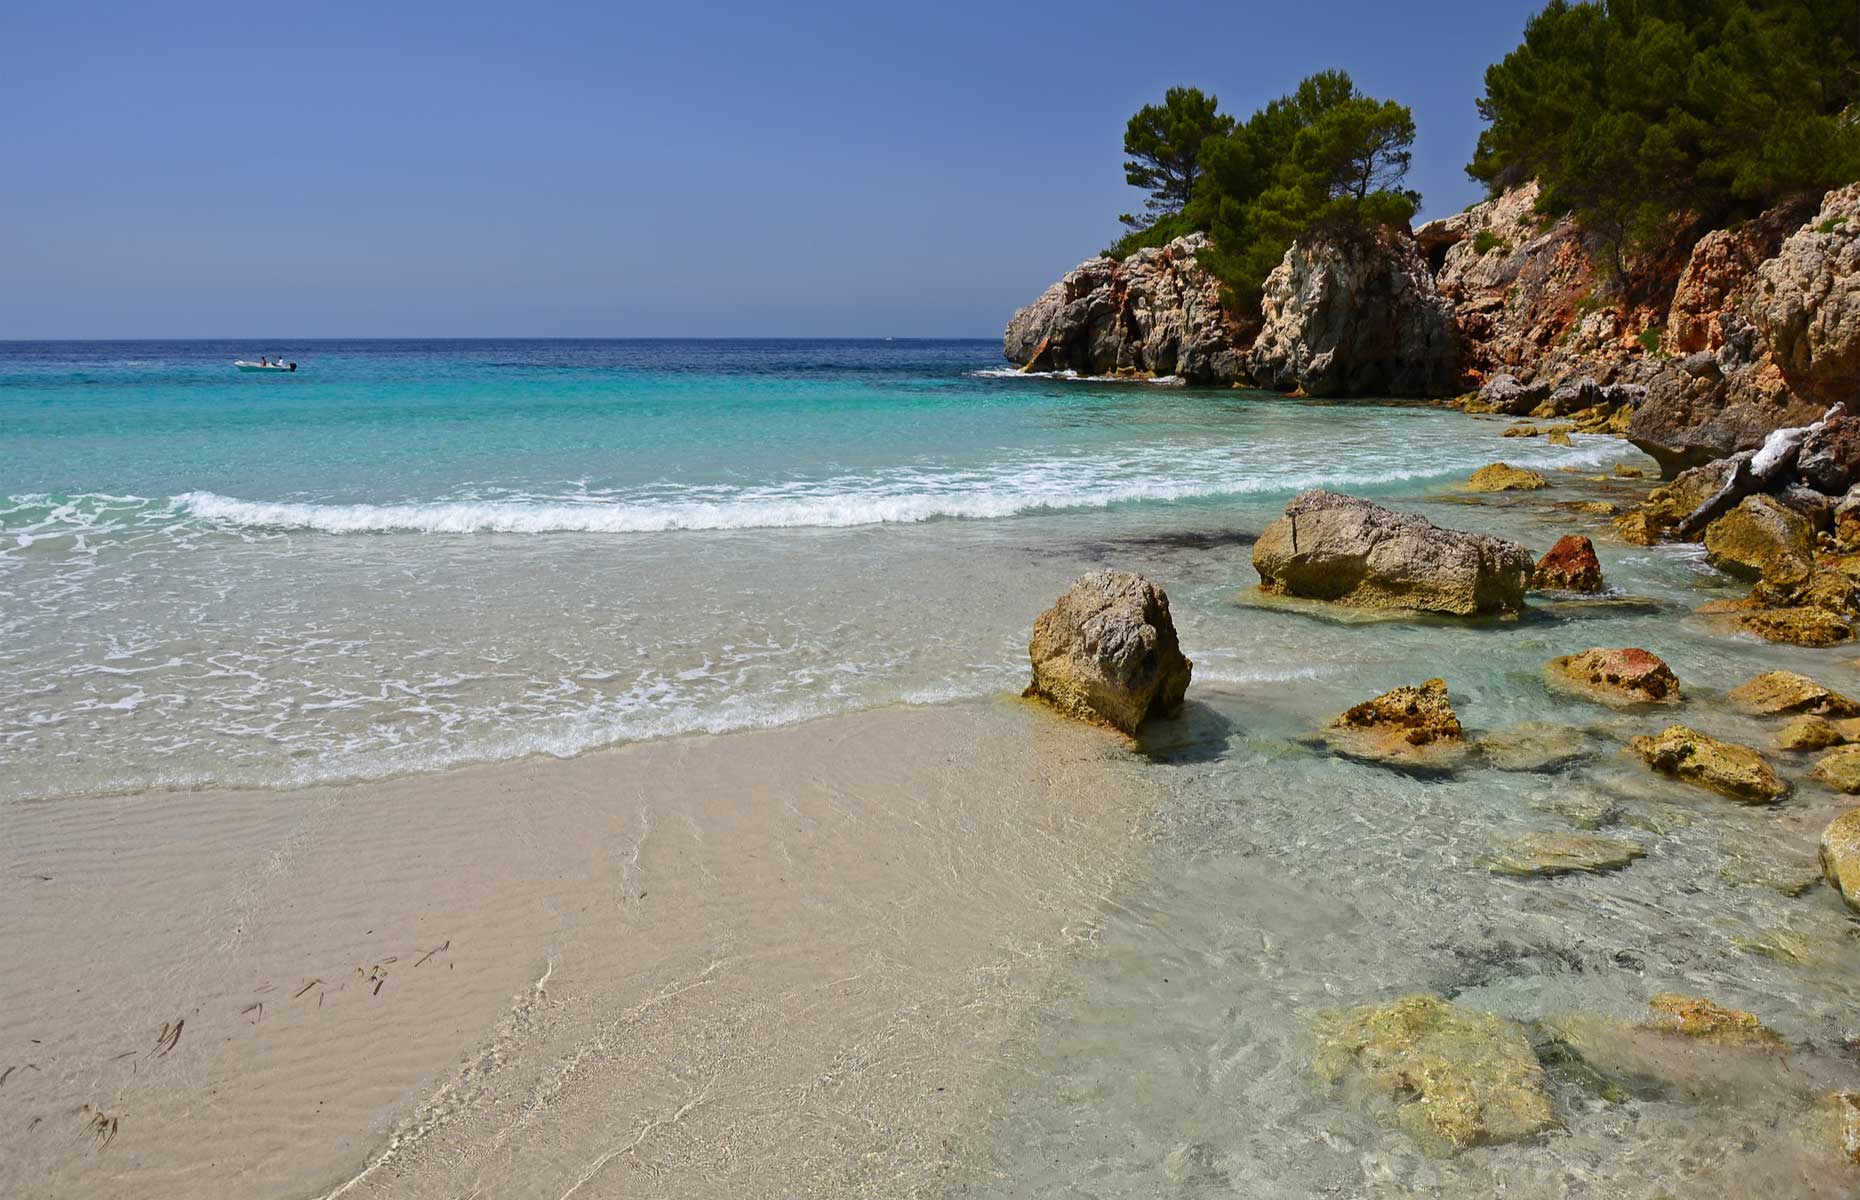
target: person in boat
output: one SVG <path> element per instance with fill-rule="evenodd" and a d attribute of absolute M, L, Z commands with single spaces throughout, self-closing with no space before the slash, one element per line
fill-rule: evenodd
<path fill-rule="evenodd" d="M 260 366 L 269 366 L 269 360 L 265 356 L 261 356 L 259 363 Z"/>

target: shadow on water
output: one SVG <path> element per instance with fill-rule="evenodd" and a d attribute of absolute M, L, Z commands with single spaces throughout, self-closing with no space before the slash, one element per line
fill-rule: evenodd
<path fill-rule="evenodd" d="M 1168 531 L 1098 539 L 1083 539 L 1073 542 L 1036 544 L 1025 547 L 1026 553 L 1036 557 L 1074 559 L 1096 564 L 1115 563 L 1135 559 L 1153 559 L 1180 553 L 1202 553 L 1233 548 L 1249 549 L 1259 538 L 1256 532 L 1236 529 Z"/>
<path fill-rule="evenodd" d="M 1185 702 L 1182 712 L 1176 718 L 1149 721 L 1140 729 L 1135 740 L 1135 749 L 1151 761 L 1160 764 L 1189 764 L 1219 761 L 1227 756 L 1237 728 L 1234 722 L 1210 705 L 1190 699 Z"/>

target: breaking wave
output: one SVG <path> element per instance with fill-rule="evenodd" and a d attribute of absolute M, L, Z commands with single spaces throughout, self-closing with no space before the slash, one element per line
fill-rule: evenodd
<path fill-rule="evenodd" d="M 129 496 L 12 496 L 0 513 L 0 556 L 46 540 L 81 539 L 171 531 L 371 533 L 638 534 L 680 531 L 850 527 L 917 523 L 941 519 L 986 520 L 1044 511 L 1099 509 L 1124 503 L 1198 500 L 1299 491 L 1317 487 L 1369 490 L 1410 482 L 1461 477 L 1487 458 L 1480 444 L 1471 442 L 1416 466 L 1390 469 L 1385 454 L 1316 446 L 1296 456 L 1228 444 L 1108 454 L 1040 457 L 970 469 L 894 469 L 870 475 L 740 486 L 680 485 L 548 495 L 508 493 L 386 503 L 244 498 L 196 490 L 160 500 Z M 1572 447 L 1506 447 L 1514 462 L 1540 467 L 1598 465 L 1622 456 L 1621 443 L 1598 438 Z"/>

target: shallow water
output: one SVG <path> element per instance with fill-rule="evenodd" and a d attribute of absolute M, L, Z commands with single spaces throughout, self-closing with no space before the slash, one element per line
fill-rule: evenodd
<path fill-rule="evenodd" d="M 1229 391 L 1000 376 L 991 344 L 511 344 L 309 347 L 298 377 L 245 382 L 219 365 L 268 347 L 0 348 L 0 422 L 10 453 L 0 529 L 0 795 L 15 799 L 167 785 L 301 783 L 775 723 L 882 705 L 1000 696 L 1021 686 L 1029 622 L 1080 571 L 1105 564 L 1143 571 L 1165 586 L 1196 675 L 1185 718 L 1153 728 L 1129 764 L 1144 796 L 1134 861 L 1113 886 L 1068 896 L 1067 937 L 1083 944 L 1013 1022 L 972 1117 L 952 1122 L 909 1194 L 1360 1196 L 1848 1195 L 1856 1177 L 1812 1126 L 1815 1095 L 1860 1082 L 1852 992 L 1855 923 L 1823 885 L 1792 898 L 1776 885 L 1811 871 L 1816 836 L 1840 803 L 1806 776 L 1810 756 L 1773 755 L 1796 790 L 1774 808 L 1748 808 L 1652 775 L 1621 751 L 1627 738 L 1678 721 L 1763 747 L 1781 723 L 1732 713 L 1721 693 L 1754 674 L 1786 665 L 1853 691 L 1851 652 L 1770 647 L 1692 613 L 1703 600 L 1742 594 L 1689 547 L 1626 547 L 1559 502 L 1638 495 L 1647 484 L 1591 477 L 1639 456 L 1618 440 L 1581 437 L 1569 449 L 1497 437 L 1503 424 L 1425 408 L 1321 405 Z M 1428 991 L 1530 1023 L 1566 1010 L 1637 1021 L 1654 994 L 1678 991 L 1756 1012 L 1793 1044 L 1785 1058 L 1671 1050 L 1674 1084 L 1610 1098 L 1574 1070 L 1556 1073 L 1557 1132 L 1432 1160 L 1374 1110 L 1311 1075 L 1310 1023 L 1322 1010 Z M 1570 530 L 1593 533 L 1617 603 L 1538 601 L 1523 619 L 1354 621 L 1259 601 L 1248 546 L 1294 492 L 1316 484 L 1342 488 L 1543 549 Z M 1442 676 L 1473 734 L 1539 721 L 1588 730 L 1586 757 L 1544 774 L 1472 767 L 1429 781 L 1321 753 L 1309 739 L 1334 714 L 1391 686 Z M 1669 661 L 1688 697 L 1680 709 L 1628 714 L 1549 691 L 1539 669 L 1556 654 L 1641 645 Z M 1647 856 L 1614 875 L 1526 881 L 1490 873 L 1485 861 L 1512 835 L 1570 829 L 1597 814 Z M 1501 458 L 1548 472 L 1545 492 L 1469 499 L 1455 488 L 1474 467 Z M 592 1123 L 539 1132 L 539 1150 L 573 1156 L 603 1145 Z M 576 1054 L 574 1034 L 533 1053 Z M 1012 898 L 1045 913 L 1046 893 Z"/>
<path fill-rule="evenodd" d="M 1015 685 L 1027 622 L 1063 585 L 1087 542 L 1116 558 L 1126 538 L 1256 530 L 1298 488 L 1322 484 L 1383 495 L 1404 482 L 1445 484 L 1498 453 L 1494 427 L 1438 410 L 1304 406 L 1248 393 L 1000 377 L 991 343 L 325 343 L 277 350 L 301 363 L 295 376 L 237 375 L 227 361 L 265 351 L 249 345 L 131 343 L 0 345 L 0 496 L 0 797 L 34 797 L 159 786 L 300 784 L 596 746 L 674 733 L 778 724 L 877 704 L 987 695 Z M 1587 440 L 1573 449 L 1505 442 L 1503 452 L 1534 464 L 1604 463 L 1623 456 L 1619 442 Z M 1244 545 L 1221 553 L 1243 571 Z"/>

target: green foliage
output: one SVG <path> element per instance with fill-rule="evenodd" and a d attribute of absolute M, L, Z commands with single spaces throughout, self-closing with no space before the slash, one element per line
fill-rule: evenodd
<path fill-rule="evenodd" d="M 1585 227 L 1602 235 L 1613 249 L 1615 271 L 1623 273 L 1624 253 L 1668 236 L 1682 214 L 1716 224 L 1759 211 L 1792 192 L 1824 189 L 1860 176 L 1860 127 L 1850 118 L 1860 95 L 1860 14 L 1850 0 L 1553 0 L 1526 24 L 1523 44 L 1487 70 L 1479 111 L 1487 122 L 1467 172 L 1496 192 L 1535 177 L 1541 183 L 1540 212 L 1574 211 Z"/>
<path fill-rule="evenodd" d="M 1189 86 L 1168 89 L 1162 105 L 1146 105 L 1128 120 L 1124 141 L 1126 182 L 1151 192 L 1142 216 L 1123 214 L 1119 219 L 1134 232 L 1144 231 L 1162 219 L 1180 213 L 1191 198 L 1200 175 L 1203 146 L 1210 139 L 1231 135 L 1235 123 L 1232 117 L 1218 113 L 1218 99 Z"/>
<path fill-rule="evenodd" d="M 1496 249 L 1509 249 L 1509 243 L 1495 234 L 1490 229 L 1480 229 L 1473 238 L 1473 249 L 1476 255 L 1483 256 Z"/>
<path fill-rule="evenodd" d="M 1845 217 L 1833 217 L 1825 220 L 1817 224 L 1816 229 L 1818 233 L 1829 234 L 1833 233 L 1845 226 Z"/>
<path fill-rule="evenodd" d="M 1655 326 L 1642 331 L 1638 336 L 1638 340 L 1644 351 L 1650 356 L 1659 356 L 1661 343 L 1663 335 L 1663 327 Z"/>
<path fill-rule="evenodd" d="M 1129 150 L 1137 133 L 1157 128 L 1171 109 L 1185 113 L 1180 130 L 1226 122 L 1199 143 L 1192 168 L 1192 189 L 1185 204 L 1172 210 L 1185 169 L 1179 169 L 1152 192 L 1149 222 L 1124 219 L 1135 228 L 1108 252 L 1117 257 L 1196 229 L 1210 233 L 1213 244 L 1202 259 L 1226 286 L 1229 301 L 1241 307 L 1255 306 L 1262 283 L 1296 238 L 1317 230 L 1344 237 L 1383 225 L 1406 227 L 1418 205 L 1418 194 L 1401 186 L 1410 164 L 1415 128 L 1407 107 L 1363 95 L 1344 71 L 1325 71 L 1307 78 L 1292 92 L 1266 105 L 1241 125 L 1195 106 L 1204 96 L 1193 89 L 1171 89 L 1163 106 L 1148 106 L 1133 117 L 1125 143 Z M 1145 161 L 1126 165 L 1129 182 L 1149 187 L 1154 176 L 1138 171 Z M 1158 140 L 1177 147 L 1175 163 L 1186 161 L 1178 151 L 1186 135 L 1172 134 Z"/>

